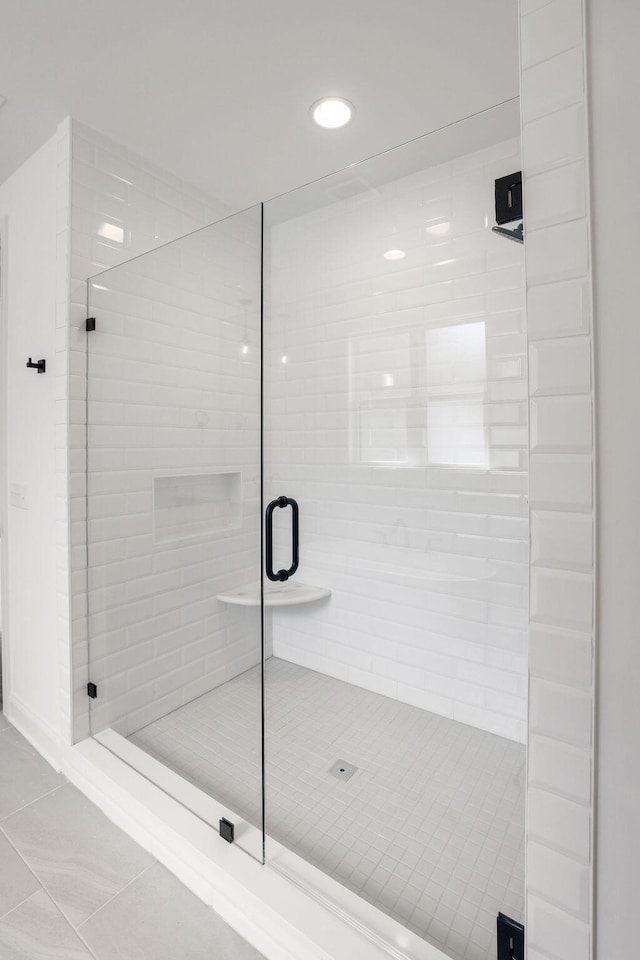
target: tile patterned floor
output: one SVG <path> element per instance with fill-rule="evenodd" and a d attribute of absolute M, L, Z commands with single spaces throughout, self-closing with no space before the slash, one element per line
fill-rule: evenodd
<path fill-rule="evenodd" d="M 267 768 L 267 833 L 447 953 L 453 960 L 493 960 L 496 954 L 495 921 L 499 910 L 521 921 L 524 908 L 524 852 L 525 748 L 521 745 L 272 657 L 266 664 Z M 132 741 L 258 826 L 260 809 L 259 674 L 257 667 L 131 736 Z M 327 772 L 337 758 L 354 764 L 359 770 L 348 782 L 338 781 Z"/>
<path fill-rule="evenodd" d="M 0 957 L 4 960 L 213 960 L 265 960 L 257 952 L 157 862 L 117 828 L 77 790 L 51 768 L 0 714 Z"/>

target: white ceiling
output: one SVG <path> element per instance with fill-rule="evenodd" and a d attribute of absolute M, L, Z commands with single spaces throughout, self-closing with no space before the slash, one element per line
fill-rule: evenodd
<path fill-rule="evenodd" d="M 0 0 L 0 94 L 8 99 L 0 111 L 0 183 L 54 131 L 56 123 L 68 113 L 233 206 L 242 207 L 277 194 L 512 97 L 518 95 L 517 0 L 207 0 Z M 307 112 L 311 103 L 327 93 L 346 97 L 356 105 L 355 119 L 344 129 L 330 132 L 313 126 Z"/>

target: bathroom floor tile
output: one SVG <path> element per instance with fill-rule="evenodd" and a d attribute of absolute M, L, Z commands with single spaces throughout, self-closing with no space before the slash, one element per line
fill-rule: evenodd
<path fill-rule="evenodd" d="M 495 956 L 495 918 L 501 910 L 520 921 L 524 911 L 524 745 L 386 697 L 271 656 L 265 665 L 267 686 L 266 745 L 268 759 L 266 805 L 268 834 L 456 960 L 493 960 Z M 130 736 L 130 740 L 255 825 L 260 824 L 260 764 L 258 728 L 247 706 L 257 702 L 260 676 L 256 667 Z M 330 770 L 339 758 L 358 768 L 347 783 L 331 775 Z M 471 942 L 465 909 L 473 902 L 473 926 L 489 930 L 487 945 L 478 936 Z M 505 879 L 499 887 L 491 881 L 498 874 Z"/>
<path fill-rule="evenodd" d="M 160 864 L 156 863 L 80 927 L 80 933 L 99 960 L 214 960 L 263 960 L 262 956 L 219 917 L 189 891 Z"/>
<path fill-rule="evenodd" d="M 3 832 L 0 831 L 0 918 L 8 913 L 29 897 L 40 888 L 40 884 L 23 860 L 13 847 Z"/>
<path fill-rule="evenodd" d="M 92 955 L 43 890 L 39 890 L 28 899 L 0 921 L 0 955 L 3 960 L 91 960 Z"/>
<path fill-rule="evenodd" d="M 20 808 L 43 796 L 65 782 L 64 777 L 57 773 L 14 728 L 3 730 L 0 736 L 0 821 Z"/>
<path fill-rule="evenodd" d="M 79 925 L 150 865 L 154 859 L 118 828 L 73 786 L 68 783 L 9 817 L 1 824 L 4 830 L 68 920 L 75 926 Z"/>

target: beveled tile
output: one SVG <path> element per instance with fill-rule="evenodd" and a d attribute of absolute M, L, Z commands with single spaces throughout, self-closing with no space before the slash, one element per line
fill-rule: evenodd
<path fill-rule="evenodd" d="M 0 918 L 8 913 L 29 897 L 40 888 L 40 884 L 6 837 L 0 830 Z"/>
<path fill-rule="evenodd" d="M 160 864 L 156 863 L 139 878 L 82 925 L 79 931 L 99 960 L 177 960 L 182 957 L 191 960 L 210 960 L 217 958 L 228 960 L 263 960 L 262 955 L 244 940 L 213 911 L 198 899 Z"/>
<path fill-rule="evenodd" d="M 72 928 L 65 920 L 45 892 L 41 889 L 0 921 L 0 955 L 3 960 L 91 960 L 91 955 Z"/>
<path fill-rule="evenodd" d="M 15 729 L 3 730 L 0 736 L 0 821 L 20 808 L 48 793 L 65 782 L 65 778 L 54 770 Z"/>
<path fill-rule="evenodd" d="M 9 837 L 64 914 L 75 927 L 85 920 L 153 862 L 153 858 L 130 839 L 69 783 L 58 790 L 4 820 L 3 827 Z"/>

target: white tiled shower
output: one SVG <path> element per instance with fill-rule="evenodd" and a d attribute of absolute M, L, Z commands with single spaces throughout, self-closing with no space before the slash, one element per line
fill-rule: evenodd
<path fill-rule="evenodd" d="M 119 733 L 258 828 L 260 824 L 260 661 L 265 656 L 266 815 L 275 838 L 453 957 L 485 958 L 494 948 L 496 911 L 503 908 L 522 919 L 524 744 L 526 739 L 528 578 L 528 392 L 522 246 L 494 233 L 494 181 L 521 166 L 516 104 L 473 121 L 463 135 L 446 133 L 405 149 L 399 172 L 390 156 L 329 179 L 326 184 L 228 218 L 91 278 L 88 306 L 97 328 L 86 335 L 88 646 L 92 734 Z M 262 625 L 255 587 L 260 580 L 260 464 L 265 497 L 294 496 L 300 507 L 300 566 L 294 582 L 321 588 L 322 598 L 303 605 L 268 605 Z M 419 797 L 431 781 L 435 791 L 430 814 L 413 813 L 415 847 L 393 862 L 386 846 L 402 849 L 406 839 L 399 822 L 376 854 L 366 855 L 367 831 L 383 829 L 372 789 L 387 790 L 389 804 L 402 811 L 405 795 Z M 432 737 L 433 771 L 426 753 L 386 785 L 374 759 L 385 715 L 412 750 Z M 297 794 L 312 818 L 320 790 L 335 807 L 336 823 L 309 847 L 308 817 L 288 832 L 288 804 Z M 93 211 L 76 217 L 118 256 L 128 237 L 126 220 Z M 440 759 L 461 751 L 495 758 L 492 778 L 445 775 Z M 353 762 L 360 773 L 346 789 L 350 812 L 339 818 L 338 789 L 327 768 Z M 296 734 L 316 711 L 340 718 L 314 739 Z M 276 568 L 288 566 L 289 531 L 279 515 L 275 535 Z M 455 896 L 442 879 L 466 843 L 476 854 L 460 865 Z M 241 781 L 214 774 L 222 762 L 243 767 Z M 124 191 L 136 201 L 135 170 L 116 173 L 116 194 L 125 173 L 133 180 Z M 287 700 L 282 722 L 273 701 L 279 691 Z M 264 292 L 260 291 L 260 241 L 264 243 Z M 413 882 L 403 872 L 412 857 L 417 864 Z M 265 430 L 261 443 L 261 366 Z M 334 864 L 336 843 L 346 862 Z"/>
<path fill-rule="evenodd" d="M 62 441 L 58 453 L 58 539 L 65 543 L 67 510 L 70 522 L 72 598 L 60 595 L 60 610 L 70 610 L 70 624 L 61 613 L 61 662 L 65 660 L 66 629 L 72 636 L 72 690 L 62 701 L 73 701 L 72 739 L 78 740 L 90 733 L 86 686 L 88 675 L 86 476 L 87 370 L 85 321 L 87 316 L 87 280 L 92 276 L 152 250 L 223 217 L 229 210 L 224 204 L 127 148 L 75 119 L 59 133 L 58 172 L 59 222 L 70 227 L 71 243 L 67 252 L 60 243 L 59 256 L 66 260 L 67 283 L 58 292 L 59 389 L 60 400 L 58 418 L 60 436 L 68 428 L 69 457 Z M 58 549 L 59 581 L 62 585 L 68 560 L 64 549 Z"/>
<path fill-rule="evenodd" d="M 311 608 L 282 608 L 273 610 L 274 655 L 520 742 L 526 740 L 528 587 L 527 362 L 523 247 L 493 233 L 495 179 L 521 169 L 519 137 L 511 137 L 389 182 L 369 184 L 366 171 L 348 172 L 327 187 L 324 207 L 272 225 L 268 238 L 266 365 L 266 471 L 268 499 L 285 493 L 299 499 L 303 531 L 298 578 L 332 589 L 331 601 Z M 384 259 L 394 249 L 404 254 L 400 259 Z"/>
<path fill-rule="evenodd" d="M 519 167 L 519 140 L 512 138 L 369 192 L 359 184 L 354 198 L 274 226 L 270 239 L 271 275 L 267 353 L 267 479 L 276 495 L 284 483 L 301 498 L 303 533 L 300 579 L 318 581 L 334 590 L 331 602 L 314 609 L 273 611 L 276 655 L 519 741 L 525 741 L 527 646 L 527 371 L 522 248 L 491 233 L 494 178 Z M 259 399 L 251 394 L 257 359 L 257 291 L 249 288 L 255 276 L 256 223 L 240 224 L 232 218 L 210 236 L 221 278 L 232 263 L 237 284 L 216 282 L 206 231 L 132 263 L 91 288 L 92 310 L 105 309 L 114 328 L 96 352 L 90 345 L 90 383 L 98 403 L 90 409 L 90 583 L 94 677 L 106 683 L 102 711 L 127 733 L 229 677 L 226 661 L 214 680 L 214 649 L 207 649 L 205 621 L 213 628 L 215 598 L 203 598 L 205 577 L 188 584 L 178 575 L 174 606 L 167 599 L 170 575 L 145 559 L 144 543 L 154 541 L 152 489 L 142 469 L 161 468 L 167 480 L 172 463 L 191 474 L 207 456 L 197 445 L 211 430 L 212 395 L 206 398 L 206 426 L 195 417 L 192 434 L 177 401 L 181 368 L 207 370 L 208 315 L 227 327 L 227 352 L 248 392 L 235 411 L 226 404 L 220 429 L 245 429 Z M 117 633 L 109 632 L 109 667 L 99 654 L 105 606 L 125 603 Z M 230 564 L 210 595 L 255 579 L 241 564 L 235 576 Z M 113 217 L 99 223 L 102 233 L 128 227 Z M 404 248 L 401 261 L 385 261 L 383 254 L 395 245 Z M 200 548 L 187 544 L 178 557 L 185 564 Z M 114 521 L 127 514 L 126 535 L 119 536 Z M 197 404 L 203 398 L 182 391 L 180 403 Z M 201 647 L 213 672 L 199 670 Z M 155 386 L 152 404 L 145 395 L 145 380 Z"/>
<path fill-rule="evenodd" d="M 126 736 L 258 663 L 260 658 L 258 610 L 218 603 L 217 595 L 259 578 L 260 532 L 259 211 L 251 210 L 160 248 L 117 269 L 99 275 L 89 283 L 89 308 L 96 316 L 96 332 L 88 338 L 88 406 L 89 670 L 101 693 L 92 708 L 93 731 L 110 727 Z"/>

